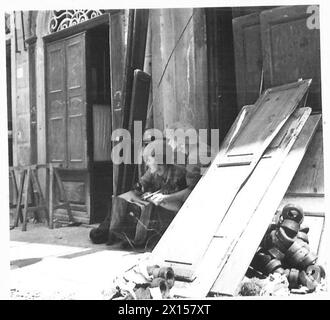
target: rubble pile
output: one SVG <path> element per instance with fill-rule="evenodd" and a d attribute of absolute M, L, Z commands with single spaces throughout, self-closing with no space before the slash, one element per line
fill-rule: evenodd
<path fill-rule="evenodd" d="M 274 276 L 278 279 L 278 274 L 287 278 L 287 285 L 289 290 L 293 292 L 304 287 L 303 293 L 314 292 L 323 282 L 325 278 L 325 272 L 324 268 L 316 263 L 318 256 L 310 250 L 308 237 L 309 227 L 301 225 L 304 219 L 303 209 L 297 205 L 287 204 L 282 210 L 277 222 L 270 225 L 250 265 L 248 274 L 252 274 L 254 278 L 242 283 L 240 291 L 240 295 L 263 295 L 261 292 L 265 284 L 274 280 Z M 285 285 L 285 281 L 280 280 L 281 283 Z M 267 281 L 255 280 L 259 278 Z"/>

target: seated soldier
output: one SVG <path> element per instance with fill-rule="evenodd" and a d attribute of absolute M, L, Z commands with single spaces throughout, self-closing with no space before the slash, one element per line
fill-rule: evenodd
<path fill-rule="evenodd" d="M 187 188 L 179 191 L 172 195 L 172 200 L 176 197 L 182 199 L 185 201 L 200 179 L 206 172 L 210 164 L 218 151 L 208 145 L 199 137 L 197 132 L 193 126 L 187 123 L 180 122 L 176 122 L 171 124 L 166 128 L 170 131 L 165 130 L 164 134 L 166 135 L 167 141 L 176 155 L 178 164 L 185 166 Z M 195 139 L 189 140 L 189 131 L 195 132 L 196 141 Z M 178 159 L 183 156 L 184 160 L 184 163 L 178 163 Z M 181 139 L 177 138 L 180 136 L 180 132 L 176 132 L 176 130 L 182 130 L 181 134 L 183 135 Z"/>
<path fill-rule="evenodd" d="M 147 167 L 147 171 L 139 180 L 134 189 L 130 191 L 113 198 L 111 217 L 107 217 L 103 223 L 98 228 L 91 230 L 90 235 L 91 240 L 95 243 L 102 243 L 106 242 L 110 245 L 120 242 L 125 242 L 134 247 L 143 245 L 146 240 L 146 231 L 151 214 L 157 217 L 160 224 L 159 233 L 164 232 L 183 203 L 184 201 L 183 197 L 178 197 L 176 194 L 187 187 L 186 182 L 185 169 L 181 166 L 177 166 L 174 164 L 166 164 L 166 154 L 171 159 L 172 150 L 164 141 L 152 141 L 143 151 L 143 159 Z M 162 153 L 156 154 L 161 147 Z"/>

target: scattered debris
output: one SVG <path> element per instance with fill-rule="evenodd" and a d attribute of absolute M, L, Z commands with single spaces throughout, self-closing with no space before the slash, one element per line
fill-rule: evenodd
<path fill-rule="evenodd" d="M 127 271 L 122 275 L 116 278 L 114 282 L 114 288 L 111 300 L 125 300 L 156 299 L 166 299 L 171 298 L 170 290 L 174 286 L 175 280 L 175 275 L 173 269 L 170 267 L 161 267 L 155 264 L 148 264 L 149 260 L 144 260 Z"/>
<path fill-rule="evenodd" d="M 242 285 L 240 290 L 239 295 L 244 296 L 287 296 L 290 294 L 288 281 L 285 275 L 282 275 L 278 273 L 274 273 L 269 275 L 266 279 L 259 279 L 255 277 L 251 279 L 245 280 Z"/>
<path fill-rule="evenodd" d="M 262 289 L 262 284 L 261 280 L 255 277 L 252 278 L 244 281 L 243 280 L 239 294 L 239 295 L 244 296 L 259 296 Z"/>

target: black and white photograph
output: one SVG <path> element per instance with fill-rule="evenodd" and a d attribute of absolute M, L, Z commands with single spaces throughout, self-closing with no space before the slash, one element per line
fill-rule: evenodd
<path fill-rule="evenodd" d="M 328 299 L 330 265 L 328 260 L 330 232 L 328 205 L 327 151 L 330 147 L 328 120 L 330 57 L 324 56 L 329 50 L 326 23 L 328 9 L 325 2 L 287 1 L 286 5 L 275 1 L 243 1 L 157 2 L 153 5 L 130 1 L 114 6 L 109 2 L 59 2 L 8 4 L 1 11 L 3 21 L 1 67 L 2 82 L 1 147 L 1 241 L 0 298 L 7 300 L 125 300 L 118 307 L 118 315 L 141 314 L 148 317 L 156 311 L 146 305 L 136 310 L 127 304 L 127 300 L 162 300 L 166 301 L 240 299 Z M 182 309 L 166 308 L 157 312 L 207 315 L 210 310 L 206 300 Z"/>

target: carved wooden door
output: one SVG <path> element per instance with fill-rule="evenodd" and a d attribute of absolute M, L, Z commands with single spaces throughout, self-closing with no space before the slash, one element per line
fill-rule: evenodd
<path fill-rule="evenodd" d="M 86 85 L 85 44 L 85 32 L 72 37 L 47 44 L 46 51 L 46 62 L 47 66 L 46 71 L 47 104 L 46 108 L 47 120 L 47 156 L 48 162 L 59 163 L 68 168 L 87 168 L 87 162 L 86 104 Z"/>

